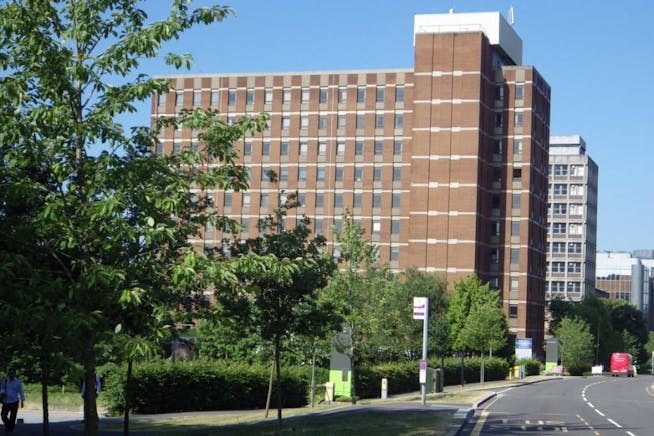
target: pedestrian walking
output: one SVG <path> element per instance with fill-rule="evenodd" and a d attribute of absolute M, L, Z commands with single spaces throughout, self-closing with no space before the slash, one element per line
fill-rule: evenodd
<path fill-rule="evenodd" d="M 10 368 L 7 375 L 0 385 L 0 398 L 2 402 L 1 417 L 5 428 L 5 432 L 12 433 L 15 426 L 17 416 L 19 401 L 21 409 L 24 406 L 24 401 L 25 399 L 23 386 L 21 381 L 16 376 L 16 372 L 14 368 Z"/>

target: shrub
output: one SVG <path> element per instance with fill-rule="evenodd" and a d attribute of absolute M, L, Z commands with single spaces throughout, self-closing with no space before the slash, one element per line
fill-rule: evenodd
<path fill-rule="evenodd" d="M 250 409 L 265 407 L 270 371 L 269 366 L 232 363 L 217 361 L 196 360 L 181 362 L 159 361 L 134 364 L 130 393 L 132 409 L 135 413 L 163 413 L 187 411 Z M 300 407 L 306 405 L 310 388 L 310 368 L 282 368 L 282 389 L 283 407 Z M 110 413 L 118 414 L 123 411 L 126 370 L 124 366 L 110 373 L 106 379 L 104 400 Z M 322 369 L 316 372 L 318 383 L 325 380 L 327 371 Z M 277 394 L 273 388 L 273 399 Z"/>
<path fill-rule="evenodd" d="M 355 372 L 356 394 L 358 398 L 376 398 L 380 396 L 381 390 L 381 382 L 382 378 L 388 378 L 388 394 L 391 395 L 415 391 L 419 389 L 419 382 L 418 377 L 419 369 L 419 365 L 417 361 L 403 361 L 376 365 L 367 367 L 361 367 L 355 368 Z"/>
<path fill-rule="evenodd" d="M 455 385 L 461 383 L 461 359 L 457 357 L 450 357 L 443 360 L 442 366 L 440 359 L 431 361 L 428 366 L 443 369 L 445 385 Z M 484 357 L 485 376 L 484 381 L 503 380 L 508 376 L 510 368 L 508 362 L 502 358 L 494 357 Z M 476 383 L 480 381 L 480 375 L 481 361 L 480 357 L 464 358 L 464 383 Z"/>
<path fill-rule="evenodd" d="M 522 359 L 518 361 L 517 360 L 516 365 L 524 365 L 525 369 L 525 375 L 528 376 L 539 375 L 541 371 L 541 362 L 536 359 Z"/>

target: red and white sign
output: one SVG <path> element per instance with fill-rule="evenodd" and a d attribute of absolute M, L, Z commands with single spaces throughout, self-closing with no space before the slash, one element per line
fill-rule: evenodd
<path fill-rule="evenodd" d="M 413 302 L 413 319 L 421 320 L 425 319 L 428 308 L 428 297 L 414 297 Z"/>

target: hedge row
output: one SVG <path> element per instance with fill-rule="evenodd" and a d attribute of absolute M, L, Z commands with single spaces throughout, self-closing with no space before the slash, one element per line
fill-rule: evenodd
<path fill-rule="evenodd" d="M 165 413 L 189 411 L 230 410 L 264 408 L 267 396 L 270 371 L 270 366 L 227 363 L 223 361 L 211 361 L 198 360 L 180 362 L 158 361 L 134 365 L 130 394 L 132 411 L 136 413 Z M 374 398 L 380 396 L 381 378 L 388 378 L 388 395 L 418 391 L 418 361 L 389 363 L 367 367 L 355 367 L 356 393 L 358 398 Z M 308 403 L 310 389 L 311 367 L 292 367 L 282 369 L 282 395 L 284 407 L 302 407 Z M 106 379 L 103 399 L 110 413 L 118 414 L 123 412 L 126 372 L 124 367 L 112 371 Z M 457 358 L 447 358 L 441 363 L 441 359 L 429 361 L 429 366 L 443 369 L 445 386 L 461 383 L 461 360 Z M 509 373 L 509 364 L 501 358 L 484 357 L 485 381 L 504 380 Z M 465 358 L 464 375 L 466 384 L 479 382 L 481 361 L 479 357 Z M 316 384 L 322 384 L 328 380 L 328 369 L 316 368 Z M 540 370 L 538 361 L 525 363 L 527 375 L 532 375 L 535 367 Z M 272 398 L 275 405 L 276 390 Z"/>
<path fill-rule="evenodd" d="M 528 376 L 539 375 L 541 371 L 541 362 L 536 359 L 522 359 L 517 362 L 516 365 L 524 365 L 525 369 L 525 375 Z"/>
<path fill-rule="evenodd" d="M 130 388 L 131 408 L 134 413 L 164 413 L 189 411 L 254 409 L 265 407 L 271 367 L 258 365 L 234 364 L 218 361 L 199 361 L 181 362 L 152 362 L 134 365 Z M 282 395 L 283 407 L 301 407 L 307 404 L 310 387 L 310 368 L 287 368 L 282 370 Z M 122 413 L 123 409 L 126 374 L 125 367 L 112 372 L 106 381 L 103 398 L 110 413 Z M 316 378 L 318 383 L 324 383 L 329 375 L 325 369 L 317 369 Z M 276 390 L 273 389 L 273 404 L 275 404 Z"/>

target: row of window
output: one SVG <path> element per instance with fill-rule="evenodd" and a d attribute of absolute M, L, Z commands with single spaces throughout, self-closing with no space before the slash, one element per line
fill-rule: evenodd
<path fill-rule="evenodd" d="M 404 125 L 404 115 L 399 113 L 376 113 L 374 116 L 374 129 L 383 129 L 387 124 L 393 126 L 394 129 L 402 129 Z M 338 114 L 336 117 L 336 128 L 340 130 L 346 128 L 351 117 L 346 114 Z M 354 119 L 356 129 L 361 130 L 365 129 L 366 123 L 366 114 L 356 114 Z M 291 127 L 291 117 L 286 115 L 281 115 L 281 130 L 289 130 Z M 326 130 L 328 126 L 328 119 L 327 115 L 320 115 L 318 118 L 318 130 Z M 305 130 L 309 129 L 310 115 L 300 115 L 300 130 Z M 268 123 L 268 128 L 272 130 L 273 126 L 274 117 Z M 387 118 L 390 121 L 387 123 Z"/>
<path fill-rule="evenodd" d="M 523 152 L 523 140 L 519 138 L 513 138 L 512 143 L 513 155 L 521 155 Z M 503 140 L 497 138 L 494 143 L 493 153 L 499 155 L 503 155 L 504 144 Z"/>
<path fill-rule="evenodd" d="M 351 198 L 351 204 L 344 204 L 344 194 L 338 192 L 333 194 L 317 193 L 310 193 L 313 197 L 314 208 L 319 209 L 325 207 L 325 201 L 328 196 L 332 196 L 333 205 L 335 208 L 352 207 L 356 209 L 361 208 L 363 204 L 364 196 L 366 200 L 366 204 L 371 204 L 373 208 L 380 208 L 382 203 L 382 193 L 354 193 Z M 259 206 L 266 209 L 270 204 L 271 195 L 276 196 L 277 194 L 264 193 L 256 194 L 245 192 L 241 194 L 241 207 L 245 209 L 250 207 L 253 195 L 259 195 Z M 225 192 L 223 196 L 223 209 L 230 209 L 233 205 L 233 197 L 231 192 Z M 394 192 L 391 196 L 391 207 L 395 209 L 400 208 L 402 195 Z M 303 207 L 306 203 L 306 193 L 300 192 L 297 199 L 298 207 Z M 208 198 L 209 204 L 216 206 L 213 194 L 209 193 Z M 283 194 L 280 199 L 281 205 L 286 202 L 287 197 Z"/>
<path fill-rule="evenodd" d="M 569 216 L 583 216 L 584 209 L 584 205 L 579 203 L 548 203 L 548 208 L 551 215 L 558 216 L 564 216 L 569 214 Z"/>
<path fill-rule="evenodd" d="M 514 100 L 524 100 L 524 83 L 516 83 L 514 87 Z M 503 101 L 505 97 L 505 93 L 506 85 L 504 84 L 500 84 L 496 86 L 496 100 Z"/>
<path fill-rule="evenodd" d="M 551 247 L 551 254 L 566 254 L 566 246 L 567 248 L 567 254 L 582 254 L 582 242 L 568 242 L 566 245 L 566 242 L 552 242 Z"/>
<path fill-rule="evenodd" d="M 360 182 L 364 180 L 364 175 L 368 173 L 367 168 L 372 168 L 373 182 L 382 182 L 383 167 L 356 167 L 355 165 L 351 181 Z M 342 167 L 335 167 L 333 172 L 335 182 L 341 182 L 345 180 L 345 169 Z M 284 182 L 289 181 L 289 167 L 281 167 L 277 176 L 279 181 Z M 402 178 L 402 167 L 392 167 L 392 182 L 400 182 Z M 298 167 L 297 178 L 297 182 L 306 182 L 308 173 L 306 167 Z M 327 169 L 323 167 L 317 167 L 316 172 L 316 181 L 321 182 L 326 180 Z M 269 181 L 271 178 L 271 173 L 268 171 L 262 171 L 261 178 L 262 181 Z"/>
<path fill-rule="evenodd" d="M 514 111 L 514 127 L 519 128 L 524 127 L 525 117 L 525 113 L 522 111 Z M 504 122 L 505 116 L 504 112 L 497 112 L 495 115 L 495 128 L 504 128 Z"/>
<path fill-rule="evenodd" d="M 363 141 L 354 141 L 354 150 L 355 156 L 363 156 L 365 151 L 366 145 Z M 336 156 L 345 156 L 347 149 L 347 142 L 339 140 L 336 144 Z M 381 156 L 384 154 L 384 141 L 374 141 L 373 148 L 374 155 Z M 317 145 L 317 155 L 322 156 L 326 155 L 328 150 L 326 141 L 319 141 Z M 270 156 L 271 148 L 271 144 L 268 140 L 261 143 L 261 156 Z M 298 152 L 300 156 L 307 156 L 310 144 L 307 142 L 299 142 Z M 243 146 L 243 156 L 250 156 L 253 154 L 252 143 L 247 140 Z M 284 141 L 280 143 L 280 156 L 289 156 L 289 142 Z M 393 155 L 402 155 L 403 144 L 400 140 L 393 143 Z"/>
<path fill-rule="evenodd" d="M 394 93 L 393 99 L 396 103 L 400 103 L 404 102 L 404 85 L 397 85 L 390 88 L 390 92 Z M 382 85 L 377 85 L 375 91 L 375 102 L 380 103 L 384 103 L 387 93 L 386 86 Z M 366 102 L 367 86 L 358 86 L 356 89 L 356 99 L 357 103 L 362 103 Z M 232 88 L 227 90 L 227 103 L 230 107 L 236 105 L 238 93 L 236 89 Z M 301 103 L 309 103 L 311 98 L 311 91 L 309 87 L 303 87 L 299 89 Z M 348 98 L 348 88 L 345 86 L 340 86 L 337 91 L 337 98 L 339 103 L 345 103 Z M 327 103 L 329 89 L 326 87 L 320 87 L 317 94 L 319 104 L 323 104 Z M 214 107 L 218 106 L 220 101 L 220 91 L 213 88 L 210 92 L 210 105 Z M 246 105 L 253 105 L 255 102 L 255 89 L 245 89 L 245 101 Z M 264 104 L 271 104 L 273 101 L 273 89 L 270 87 L 266 87 L 263 92 Z M 282 90 L 282 103 L 290 103 L 292 99 L 292 92 L 293 88 L 285 87 Z M 197 107 L 201 106 L 202 96 L 202 90 L 193 90 L 193 106 Z M 184 106 L 184 91 L 175 91 L 175 106 L 180 107 Z M 162 107 L 166 105 L 167 97 L 166 93 L 158 96 L 158 106 Z M 316 98 L 316 92 L 313 97 Z"/>
<path fill-rule="evenodd" d="M 582 267 L 582 262 L 568 262 L 554 261 L 547 264 L 548 265 L 549 272 L 554 273 L 581 273 Z"/>
<path fill-rule="evenodd" d="M 568 184 L 555 183 L 551 184 L 548 184 L 548 195 L 561 196 L 567 195 L 574 196 L 584 196 L 584 185 L 578 184 Z"/>
<path fill-rule="evenodd" d="M 579 223 L 552 222 L 547 225 L 549 225 L 548 233 L 554 235 L 562 235 L 566 234 L 575 235 L 581 235 L 583 231 L 583 224 Z"/>
<path fill-rule="evenodd" d="M 581 165 L 553 164 L 548 165 L 548 176 L 564 176 L 583 177 L 585 173 L 585 165 Z"/>
<path fill-rule="evenodd" d="M 560 281 L 550 281 L 550 292 L 555 293 L 564 293 L 566 289 L 568 293 L 572 292 L 577 293 L 581 292 L 581 282 L 575 281 L 566 281 L 568 282 Z"/>

